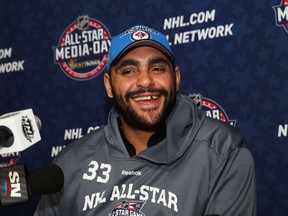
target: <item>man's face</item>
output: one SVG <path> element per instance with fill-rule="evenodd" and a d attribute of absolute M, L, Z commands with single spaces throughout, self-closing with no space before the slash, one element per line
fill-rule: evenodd
<path fill-rule="evenodd" d="M 115 65 L 111 67 L 111 74 L 105 74 L 104 81 L 107 93 L 109 97 L 114 99 L 116 108 L 120 115 L 122 121 L 131 127 L 146 131 L 156 131 L 169 114 L 174 104 L 177 90 L 178 92 L 180 77 L 180 73 L 178 68 L 174 69 L 172 64 L 164 54 L 158 50 L 154 48 L 146 46 L 142 46 L 133 49 L 124 55 Z"/>

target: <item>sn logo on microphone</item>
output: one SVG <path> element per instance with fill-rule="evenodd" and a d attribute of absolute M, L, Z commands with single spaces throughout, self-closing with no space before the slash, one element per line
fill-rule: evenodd
<path fill-rule="evenodd" d="M 7 197 L 21 197 L 21 192 L 20 194 L 21 189 L 20 182 L 20 176 L 18 172 L 14 171 L 10 171 L 6 176 L 6 181 L 4 183 L 4 188 L 6 196 Z"/>
<path fill-rule="evenodd" d="M 29 192 L 27 184 L 26 173 L 26 169 L 25 165 L 13 165 L 15 166 L 10 166 L 1 168 L 0 171 L 0 198 L 2 206 L 4 206 L 23 202 L 28 201 L 29 197 Z"/>

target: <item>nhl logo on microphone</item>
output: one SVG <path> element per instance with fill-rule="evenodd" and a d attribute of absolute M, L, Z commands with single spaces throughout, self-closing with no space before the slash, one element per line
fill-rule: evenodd
<path fill-rule="evenodd" d="M 30 118 L 26 115 L 27 116 L 22 116 L 22 130 L 24 134 L 24 135 L 28 141 L 32 142 L 32 141 L 34 137 L 35 131 L 33 127 L 33 125 Z"/>
<path fill-rule="evenodd" d="M 41 138 L 39 130 L 41 126 L 40 121 L 38 117 L 34 115 L 32 109 L 28 109 L 24 110 L 10 113 L 0 116 L 0 125 L 3 135 L 5 131 L 8 135 L 1 139 L 0 148 L 0 155 L 9 153 L 20 152 L 26 149 L 41 140 Z"/>

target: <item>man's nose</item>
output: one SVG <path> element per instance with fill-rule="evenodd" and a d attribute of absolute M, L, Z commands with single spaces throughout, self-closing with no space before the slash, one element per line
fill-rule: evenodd
<path fill-rule="evenodd" d="M 154 81 L 152 75 L 149 71 L 145 70 L 141 70 L 143 71 L 140 71 L 138 76 L 137 79 L 137 83 L 136 83 L 138 87 L 144 88 L 148 88 L 154 84 Z"/>

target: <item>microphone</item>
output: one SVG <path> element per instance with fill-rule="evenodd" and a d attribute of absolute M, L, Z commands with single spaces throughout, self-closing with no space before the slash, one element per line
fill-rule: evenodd
<path fill-rule="evenodd" d="M 19 111 L 16 112 L 8 113 L 4 115 L 0 116 L 0 155 L 10 153 L 23 151 L 24 150 L 41 140 L 40 131 L 42 125 L 40 119 L 34 115 L 32 109 L 27 109 Z"/>
<path fill-rule="evenodd" d="M 4 206 L 11 205 L 28 201 L 32 193 L 33 194 L 50 194 L 58 192 L 63 187 L 64 181 L 64 175 L 60 167 L 54 164 L 49 164 L 39 168 L 35 170 L 30 173 L 28 173 L 25 165 L 18 165 L 6 167 L 0 169 L 0 197 L 1 205 Z"/>

